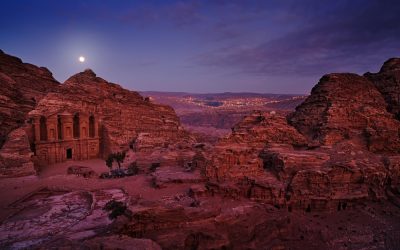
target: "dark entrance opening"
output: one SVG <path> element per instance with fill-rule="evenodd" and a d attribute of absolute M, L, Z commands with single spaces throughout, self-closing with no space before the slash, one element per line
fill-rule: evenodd
<path fill-rule="evenodd" d="M 66 150 L 66 158 L 68 159 L 72 159 L 72 149 L 70 148 Z"/>

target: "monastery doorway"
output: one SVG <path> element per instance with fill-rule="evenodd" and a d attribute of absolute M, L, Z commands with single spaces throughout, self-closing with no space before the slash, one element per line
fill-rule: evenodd
<path fill-rule="evenodd" d="M 68 159 L 72 159 L 72 149 L 70 148 L 69 147 L 66 151 L 66 158 Z"/>

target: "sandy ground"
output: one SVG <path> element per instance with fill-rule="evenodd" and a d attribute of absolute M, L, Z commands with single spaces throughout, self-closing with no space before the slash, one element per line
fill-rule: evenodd
<path fill-rule="evenodd" d="M 6 178 L 0 179 L 0 222 L 16 211 L 9 206 L 13 203 L 35 191 L 43 188 L 67 190 L 93 190 L 102 189 L 121 188 L 131 196 L 141 198 L 148 200 L 158 200 L 166 196 L 171 196 L 182 193 L 187 191 L 192 184 L 171 185 L 161 189 L 156 189 L 151 186 L 151 176 L 140 175 L 117 179 L 102 179 L 96 178 L 86 179 L 82 177 L 73 175 L 67 175 L 67 168 L 72 165 L 77 165 L 90 167 L 98 174 L 109 171 L 103 159 L 95 159 L 84 161 L 69 161 L 49 166 L 41 170 L 39 176 L 33 176 L 14 178 Z"/>

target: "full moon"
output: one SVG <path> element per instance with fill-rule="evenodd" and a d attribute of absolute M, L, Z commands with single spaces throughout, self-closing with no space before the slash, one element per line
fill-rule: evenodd
<path fill-rule="evenodd" d="M 79 61 L 83 63 L 85 61 L 85 57 L 81 56 L 79 57 Z"/>

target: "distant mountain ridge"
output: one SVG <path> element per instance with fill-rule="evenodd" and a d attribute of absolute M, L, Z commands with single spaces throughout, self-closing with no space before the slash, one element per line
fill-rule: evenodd
<path fill-rule="evenodd" d="M 227 134 L 233 126 L 254 110 L 275 111 L 286 113 L 293 111 L 301 103 L 306 99 L 307 95 L 278 94 L 241 92 L 207 93 L 168 92 L 153 91 L 144 91 L 139 94 L 149 97 L 154 102 L 168 105 L 174 108 L 182 123 L 186 129 L 196 133 L 207 134 L 209 138 L 213 135 L 220 136 Z"/>
<path fill-rule="evenodd" d="M 305 96 L 307 95 L 302 94 L 282 94 L 266 93 L 244 92 L 228 92 L 202 93 L 180 92 L 156 91 L 138 91 L 143 95 L 153 96 L 151 95 L 160 96 L 173 96 L 180 97 L 187 96 L 200 97 L 198 98 L 205 97 L 217 97 L 222 98 L 243 97 L 258 97 L 279 98 L 286 97 Z"/>

